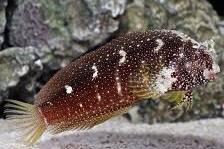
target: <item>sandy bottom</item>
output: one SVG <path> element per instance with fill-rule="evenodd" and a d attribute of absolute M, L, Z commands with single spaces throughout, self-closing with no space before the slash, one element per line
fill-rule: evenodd
<path fill-rule="evenodd" d="M 0 120 L 0 149 L 26 149 L 30 148 L 41 149 L 126 149 L 124 148 L 131 149 L 224 149 L 224 119 L 213 119 L 196 121 L 185 123 L 161 124 L 150 125 L 144 124 L 132 124 L 121 118 L 118 119 L 114 119 L 102 124 L 97 126 L 90 130 L 82 131 L 71 131 L 65 132 L 61 134 L 53 136 L 49 134 L 45 134 L 37 144 L 31 147 L 26 147 L 21 144 L 15 143 L 15 139 L 17 135 L 17 133 L 13 131 L 7 121 Z"/>

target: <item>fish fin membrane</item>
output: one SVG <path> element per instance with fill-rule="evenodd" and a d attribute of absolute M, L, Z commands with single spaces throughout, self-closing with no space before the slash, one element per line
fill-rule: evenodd
<path fill-rule="evenodd" d="M 164 94 L 161 98 L 162 99 L 175 104 L 175 106 L 170 109 L 173 110 L 174 110 L 180 107 L 183 107 L 184 106 L 187 110 L 191 108 L 192 106 L 192 96 L 188 96 L 189 93 L 186 91 L 168 91 L 168 92 Z"/>
<path fill-rule="evenodd" d="M 51 126 L 50 125 L 49 131 L 53 134 L 62 133 L 60 132 L 71 130 L 86 130 L 91 128 L 97 125 L 102 123 L 111 118 L 119 115 L 124 113 L 128 111 L 129 107 L 125 107 L 127 108 L 122 108 L 116 111 L 113 111 L 103 115 L 90 117 L 89 119 L 77 121 L 67 121 L 63 123 L 63 122 L 58 123 Z"/>
<path fill-rule="evenodd" d="M 168 91 L 168 92 L 161 96 L 160 98 L 169 102 L 178 104 L 179 103 L 182 101 L 185 96 L 186 92 L 187 91 Z"/>
<path fill-rule="evenodd" d="M 6 114 L 6 120 L 10 122 L 13 126 L 13 128 L 15 128 L 21 136 L 19 136 L 18 140 L 20 143 L 20 141 L 29 146 L 33 144 L 39 139 L 46 129 L 46 126 L 44 121 L 43 118 L 41 118 L 37 108 L 33 105 L 15 100 L 6 100 L 7 104 L 6 102 L 4 113 Z"/>

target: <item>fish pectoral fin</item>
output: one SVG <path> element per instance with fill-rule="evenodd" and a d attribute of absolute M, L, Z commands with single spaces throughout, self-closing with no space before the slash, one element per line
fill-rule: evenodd
<path fill-rule="evenodd" d="M 192 92 L 191 91 L 187 92 L 182 100 L 175 106 L 170 110 L 174 110 L 180 107 L 185 107 L 187 111 L 188 110 L 191 109 L 193 105 L 193 99 Z"/>
<path fill-rule="evenodd" d="M 178 104 L 179 103 L 182 101 L 186 93 L 186 91 L 168 91 L 168 92 L 161 96 L 160 98 L 163 100 L 165 100 L 169 102 Z"/>
<path fill-rule="evenodd" d="M 150 83 L 152 83 L 153 79 L 147 66 L 141 66 L 139 70 L 131 76 L 130 75 L 128 87 L 129 87 L 131 93 L 136 97 L 142 99 L 149 99 L 149 98 L 158 96 L 158 94 L 154 91 L 150 90 Z"/>
<path fill-rule="evenodd" d="M 92 116 L 88 119 L 77 121 L 79 120 L 68 121 L 57 123 L 51 126 L 50 127 L 49 131 L 54 134 L 60 133 L 64 131 L 73 130 L 84 130 L 89 129 L 99 124 L 104 122 L 109 119 L 113 117 L 124 113 L 128 111 L 129 107 L 125 107 L 127 108 L 118 109 L 120 110 L 110 112 L 106 114 L 97 116 Z"/>
<path fill-rule="evenodd" d="M 170 91 L 168 92 L 160 98 L 162 99 L 172 103 L 174 103 L 175 106 L 170 109 L 173 110 L 174 110 L 181 107 L 185 107 L 187 111 L 188 110 L 192 107 L 193 103 L 192 95 L 192 91 Z"/>

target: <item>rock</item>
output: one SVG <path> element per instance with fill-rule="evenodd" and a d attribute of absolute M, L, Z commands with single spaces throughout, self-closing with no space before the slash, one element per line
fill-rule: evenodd
<path fill-rule="evenodd" d="M 145 16 L 145 11 L 141 6 L 135 5 L 134 6 L 133 4 L 128 7 L 127 6 L 126 12 L 124 16 L 122 16 L 121 23 L 121 28 L 122 32 L 134 31 L 139 30 L 146 30 L 149 23 L 149 18 L 148 20 Z"/>
<path fill-rule="evenodd" d="M 219 29 L 222 35 L 224 35 L 224 21 L 220 21 L 218 25 L 219 25 Z"/>
<path fill-rule="evenodd" d="M 40 48 L 46 47 L 52 51 L 54 58 L 60 61 L 64 59 L 66 62 L 66 58 L 76 57 L 90 48 L 93 47 L 107 39 L 113 33 L 118 29 L 119 21 L 115 18 L 124 13 L 125 6 L 126 0 L 117 1 L 115 0 L 76 0 L 78 1 L 70 0 L 66 1 L 62 0 L 51 1 L 39 0 L 20 0 L 16 5 L 16 7 L 11 17 L 11 20 L 9 24 L 9 44 L 12 46 L 24 47 L 28 46 L 32 46 Z M 61 66 L 54 66 L 59 68 Z"/>
<path fill-rule="evenodd" d="M 0 52 L 0 83 L 0 93 L 1 97 L 0 99 L 2 99 L 15 96 L 14 98 L 18 100 L 19 100 L 17 95 L 18 93 L 24 96 L 27 92 L 32 92 L 34 91 L 33 84 L 38 75 L 42 71 L 43 67 L 40 58 L 37 54 L 38 50 L 32 47 L 22 48 L 15 47 L 13 48 L 9 48 L 4 50 Z M 19 85 L 19 83 L 21 84 L 22 82 L 23 86 Z M 29 73 L 29 77 L 24 77 L 28 75 Z M 17 92 L 15 88 L 15 86 L 17 88 Z"/>
<path fill-rule="evenodd" d="M 0 50 L 2 45 L 2 44 L 4 41 L 4 35 L 3 34 L 5 29 L 6 21 L 6 15 L 5 8 L 7 4 L 7 0 L 0 0 Z"/>

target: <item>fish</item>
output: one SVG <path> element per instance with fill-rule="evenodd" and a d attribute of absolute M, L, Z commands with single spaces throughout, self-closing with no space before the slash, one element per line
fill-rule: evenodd
<path fill-rule="evenodd" d="M 7 100 L 5 107 L 6 119 L 19 126 L 23 133 L 21 137 L 24 143 L 31 145 L 37 142 L 45 131 L 55 134 L 70 130 L 82 130 L 89 129 L 113 117 L 124 113 L 134 106 L 140 101 L 161 97 L 162 100 L 166 100 L 175 104 L 174 108 L 181 107 L 190 108 L 193 100 L 192 95 L 192 91 L 198 87 L 206 85 L 207 83 L 216 79 L 220 69 L 216 61 L 216 53 L 214 49 L 214 41 L 198 42 L 181 32 L 173 30 L 164 30 L 153 30 L 141 32 L 132 32 L 121 35 L 95 50 L 88 53 L 75 60 L 57 72 L 42 88 L 37 94 L 33 104 L 26 103 L 16 100 Z"/>

